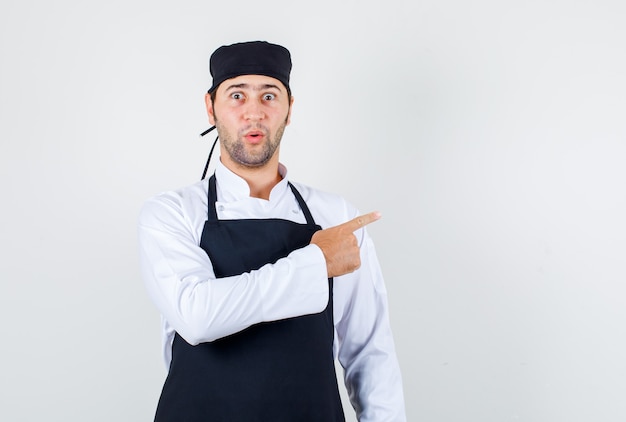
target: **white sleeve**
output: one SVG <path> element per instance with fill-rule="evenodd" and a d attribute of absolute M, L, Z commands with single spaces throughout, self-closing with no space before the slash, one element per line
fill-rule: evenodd
<path fill-rule="evenodd" d="M 197 242 L 197 228 L 186 218 L 180 206 L 174 201 L 161 198 L 148 201 L 141 210 L 138 231 L 140 265 L 142 274 L 149 296 L 170 326 L 189 343 L 193 345 L 214 340 L 240 331 L 253 324 L 320 312 L 326 307 L 328 300 L 327 269 L 323 254 L 317 246 L 309 245 L 293 252 L 285 258 L 256 270 L 236 276 L 221 278 L 215 278 L 209 257 Z"/>
<path fill-rule="evenodd" d="M 338 358 L 344 369 L 345 384 L 352 404 L 360 422 L 406 421 L 405 409 L 401 374 L 395 351 L 394 343 L 388 315 L 387 294 L 374 246 L 365 229 L 355 233 L 360 240 L 362 266 L 355 272 L 335 279 L 333 285 L 334 295 L 346 298 L 341 306 L 337 307 L 335 317 L 338 346 Z"/>

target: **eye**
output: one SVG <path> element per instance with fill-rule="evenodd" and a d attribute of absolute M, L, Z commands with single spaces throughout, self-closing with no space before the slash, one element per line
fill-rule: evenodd
<path fill-rule="evenodd" d="M 231 98 L 237 100 L 243 99 L 243 97 L 242 93 L 238 92 L 235 92 L 231 94 Z"/>
<path fill-rule="evenodd" d="M 270 93 L 267 93 L 263 95 L 263 99 L 267 101 L 269 101 L 274 100 L 276 96 L 274 94 Z"/>

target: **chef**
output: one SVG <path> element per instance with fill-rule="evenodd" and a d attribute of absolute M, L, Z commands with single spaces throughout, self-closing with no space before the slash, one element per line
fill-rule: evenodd
<path fill-rule="evenodd" d="M 343 378 L 352 404 L 360 421 L 405 421 L 402 381 L 388 317 L 387 294 L 373 244 L 364 227 L 381 217 L 377 212 L 362 215 L 342 198 L 289 180 L 287 169 L 279 160 L 280 141 L 291 116 L 294 99 L 290 87 L 291 57 L 287 48 L 259 40 L 222 46 L 210 56 L 210 72 L 214 81 L 205 98 L 209 122 L 217 128 L 221 155 L 213 175 L 187 187 L 158 195 L 144 203 L 139 220 L 140 264 L 147 291 L 162 316 L 165 361 L 168 371 L 156 411 L 155 422 L 201 421 L 328 422 L 345 420 L 338 389 L 335 359 L 343 366 Z M 333 92 L 323 94 L 333 102 Z"/>

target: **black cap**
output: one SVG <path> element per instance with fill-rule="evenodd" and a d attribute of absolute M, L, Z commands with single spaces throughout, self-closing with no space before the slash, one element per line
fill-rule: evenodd
<path fill-rule="evenodd" d="M 289 79 L 292 66 L 290 53 L 285 47 L 263 41 L 250 41 L 220 47 L 210 56 L 210 72 L 213 78 L 213 83 L 208 92 L 212 93 L 224 81 L 242 75 L 262 75 L 272 77 L 282 82 L 290 95 Z"/>

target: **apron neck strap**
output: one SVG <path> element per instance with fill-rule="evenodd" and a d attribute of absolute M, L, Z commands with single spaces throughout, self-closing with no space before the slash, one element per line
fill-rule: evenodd
<path fill-rule="evenodd" d="M 217 196 L 216 193 L 216 178 L 214 173 L 209 179 L 208 186 L 208 198 L 207 202 L 208 210 L 208 222 L 217 222 L 217 214 L 215 205 Z"/>
<path fill-rule="evenodd" d="M 288 183 L 288 184 L 292 191 L 299 205 L 305 216 L 308 225 L 315 225 L 315 222 L 306 203 L 297 189 L 289 182 Z"/>

